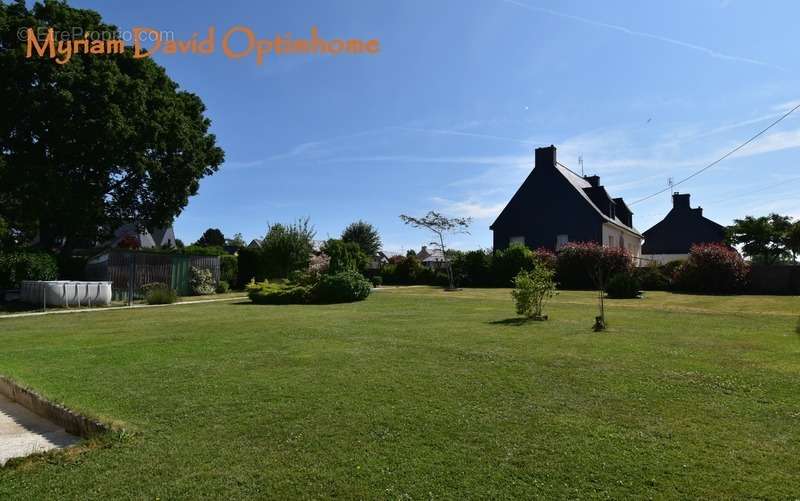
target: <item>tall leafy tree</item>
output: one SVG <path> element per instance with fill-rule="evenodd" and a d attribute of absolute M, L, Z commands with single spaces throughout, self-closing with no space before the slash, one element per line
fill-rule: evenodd
<path fill-rule="evenodd" d="M 225 245 L 226 241 L 224 234 L 219 229 L 215 228 L 208 228 L 202 235 L 195 245 L 198 245 L 208 247 L 212 246 L 221 247 Z"/>
<path fill-rule="evenodd" d="M 440 249 L 446 260 L 449 283 L 449 289 L 455 289 L 454 277 L 453 275 L 451 259 L 447 258 L 447 251 L 445 238 L 447 235 L 460 233 L 469 234 L 468 229 L 472 220 L 471 218 L 449 218 L 435 211 L 429 211 L 424 217 L 414 217 L 406 215 L 400 215 L 401 220 L 406 224 L 419 228 L 427 229 L 435 236 L 435 240 L 430 243 L 432 247 Z"/>
<path fill-rule="evenodd" d="M 792 227 L 791 218 L 772 213 L 768 216 L 755 217 L 751 216 L 734 220 L 734 224 L 728 227 L 728 243 L 741 246 L 743 252 L 754 261 L 766 264 L 773 264 L 789 257 L 790 252 L 787 246 L 789 233 Z"/>
<path fill-rule="evenodd" d="M 786 245 L 788 250 L 792 253 L 793 261 L 797 262 L 797 258 L 800 253 L 800 220 L 798 220 L 792 224 L 792 226 L 788 230 L 786 236 Z"/>
<path fill-rule="evenodd" d="M 244 239 L 243 235 L 240 233 L 235 233 L 233 238 L 227 240 L 225 245 L 234 246 L 240 248 L 244 248 L 247 244 Z"/>
<path fill-rule="evenodd" d="M 332 274 L 348 271 L 355 271 L 360 272 L 365 268 L 369 261 L 367 256 L 355 242 L 347 242 L 342 240 L 330 239 L 323 244 L 322 250 L 329 258 L 328 270 Z"/>
<path fill-rule="evenodd" d="M 352 242 L 358 245 L 367 256 L 374 256 L 380 250 L 382 243 L 377 229 L 372 225 L 366 222 L 360 220 L 350 224 L 343 232 L 340 239 L 345 242 Z"/>
<path fill-rule="evenodd" d="M 288 225 L 278 223 L 270 225 L 261 247 L 261 253 L 264 265 L 270 278 L 287 278 L 290 272 L 307 268 L 313 249 L 314 228 L 309 224 L 309 219 L 304 219 Z"/>
<path fill-rule="evenodd" d="M 209 128 L 204 105 L 198 96 L 181 90 L 151 58 L 133 59 L 131 47 L 117 55 L 74 54 L 67 64 L 57 64 L 50 58 L 26 57 L 26 43 L 17 39 L 20 28 L 52 27 L 55 31 L 71 33 L 76 26 L 87 32 L 116 33 L 116 27 L 103 23 L 97 12 L 69 7 L 64 1 L 46 0 L 28 9 L 23 0 L 0 4 L 0 147 L 0 213 L 7 221 L 12 231 L 30 240 L 37 234 L 43 246 L 50 247 L 61 241 L 65 249 L 104 238 L 123 222 L 134 221 L 146 228 L 168 225 L 198 190 L 200 178 L 213 174 L 225 158 Z"/>

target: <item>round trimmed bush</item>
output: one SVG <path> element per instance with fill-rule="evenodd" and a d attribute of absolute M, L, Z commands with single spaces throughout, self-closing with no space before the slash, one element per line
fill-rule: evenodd
<path fill-rule="evenodd" d="M 340 273 L 323 276 L 316 290 L 316 298 L 319 302 L 328 303 L 336 303 L 351 302 L 363 300 L 369 296 L 372 286 L 370 282 L 359 273 L 354 271 L 345 271 Z"/>
<path fill-rule="evenodd" d="M 378 275 L 374 275 L 371 280 L 374 287 L 378 287 L 382 285 L 383 284 L 383 280 L 382 276 Z"/>
<path fill-rule="evenodd" d="M 612 298 L 618 298 L 622 299 L 633 298 L 638 298 L 640 295 L 640 284 L 636 276 L 631 273 L 617 273 L 611 277 L 606 286 L 607 295 Z"/>
<path fill-rule="evenodd" d="M 272 305 L 303 304 L 308 303 L 311 297 L 311 288 L 306 286 L 265 285 L 260 289 L 251 290 L 248 294 L 249 299 L 255 304 Z"/>
<path fill-rule="evenodd" d="M 632 257 L 623 249 L 612 247 L 604 247 L 593 242 L 570 242 L 561 248 L 557 255 L 557 270 L 556 274 L 559 287 L 563 289 L 594 289 L 598 286 L 594 275 L 599 273 L 606 278 L 619 273 L 629 273 L 633 266 Z"/>

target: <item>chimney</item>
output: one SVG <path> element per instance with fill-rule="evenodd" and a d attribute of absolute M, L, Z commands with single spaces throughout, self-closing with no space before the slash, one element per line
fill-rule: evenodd
<path fill-rule="evenodd" d="M 702 207 L 699 207 L 692 209 L 693 213 L 698 216 L 702 217 L 703 215 L 703 209 Z"/>
<path fill-rule="evenodd" d="M 675 192 L 672 197 L 673 199 L 673 208 L 675 209 L 688 210 L 690 207 L 690 194 L 686 193 L 687 194 L 682 194 Z"/>
<path fill-rule="evenodd" d="M 591 176 L 584 176 L 584 179 L 589 182 L 592 187 L 599 187 L 600 185 L 600 177 L 597 175 L 593 175 Z"/>
<path fill-rule="evenodd" d="M 548 147 L 536 148 L 535 151 L 535 167 L 551 168 L 555 168 L 557 160 L 556 159 L 556 147 L 552 145 Z"/>

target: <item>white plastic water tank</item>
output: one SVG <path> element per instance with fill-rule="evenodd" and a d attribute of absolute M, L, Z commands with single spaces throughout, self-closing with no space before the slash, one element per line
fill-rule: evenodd
<path fill-rule="evenodd" d="M 54 281 L 22 281 L 20 292 L 20 299 L 24 302 L 32 304 L 48 306 L 106 306 L 110 305 L 112 297 L 111 282 Z"/>

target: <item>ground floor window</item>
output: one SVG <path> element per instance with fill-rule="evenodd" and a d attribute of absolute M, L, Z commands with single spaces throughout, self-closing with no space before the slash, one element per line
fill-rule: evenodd
<path fill-rule="evenodd" d="M 524 236 L 514 236 L 509 238 L 509 245 L 518 244 L 524 245 L 525 244 L 525 240 Z"/>

